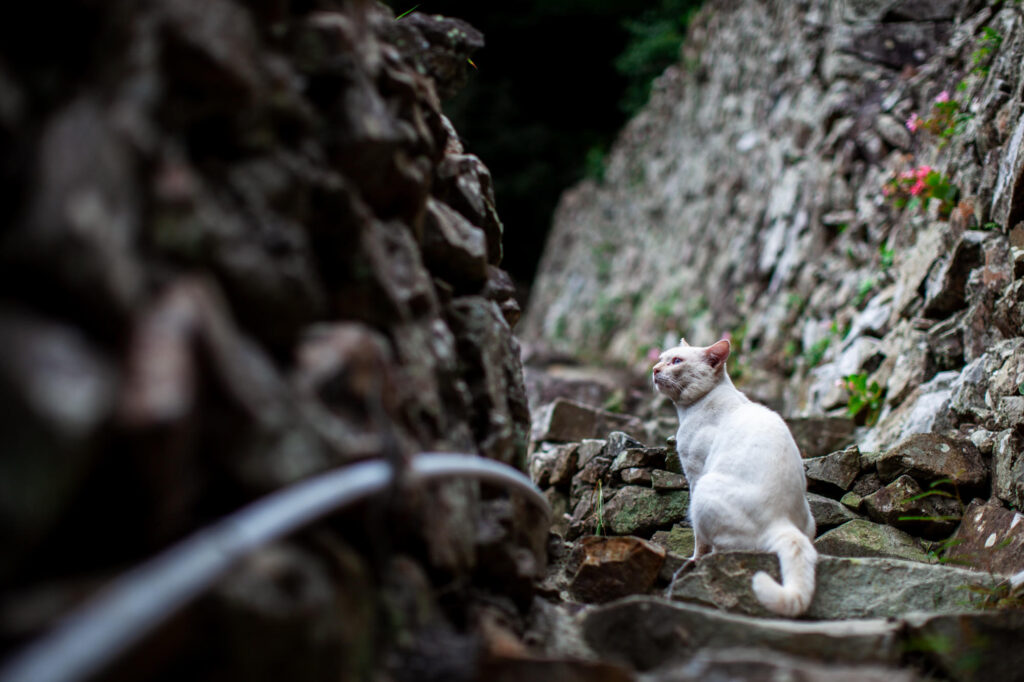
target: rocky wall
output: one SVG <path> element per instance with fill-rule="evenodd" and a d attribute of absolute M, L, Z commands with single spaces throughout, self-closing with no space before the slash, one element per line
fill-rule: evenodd
<path fill-rule="evenodd" d="M 0 29 L 0 429 L 0 648 L 9 649 L 43 630 L 74 603 L 121 570 L 253 498 L 313 474 L 373 456 L 399 463 L 425 449 L 474 453 L 522 467 L 529 421 L 514 325 L 519 313 L 509 277 L 500 269 L 502 232 L 487 168 L 463 147 L 439 105 L 467 77 L 467 59 L 484 41 L 464 22 L 415 14 L 399 20 L 375 1 L 152 0 L 148 2 L 63 2 L 32 8 Z M 448 595 L 450 615 L 473 584 L 487 585 L 501 599 L 529 599 L 529 579 L 543 561 L 543 549 L 521 525 L 522 512 L 480 487 L 462 484 L 392 498 L 392 504 L 358 511 L 296 543 L 266 549 L 190 616 L 191 627 L 163 634 L 145 664 L 129 661 L 126 676 L 201 677 L 212 669 L 248 679 L 363 679 L 414 654 L 428 668 L 434 645 L 419 646 L 419 627 L 463 646 L 460 665 L 471 666 L 475 650 L 434 602 L 432 580 L 461 581 Z"/>
<path fill-rule="evenodd" d="M 701 345 L 729 333 L 735 346 L 729 369 L 744 390 L 791 416 L 846 413 L 851 395 L 844 378 L 860 374 L 873 407 L 858 414 L 859 423 L 879 421 L 857 436 L 864 450 L 882 450 L 912 433 L 976 427 L 984 451 L 997 453 L 998 490 L 1004 502 L 1020 505 L 1018 446 L 1022 380 L 1018 357 L 1024 329 L 1020 313 L 1024 250 L 1022 153 L 1022 12 L 1014 3 L 847 0 L 843 2 L 710 2 L 694 22 L 678 65 L 661 75 L 649 104 L 623 131 L 608 158 L 602 181 L 588 180 L 563 195 L 520 333 L 528 343 L 594 362 L 646 369 L 652 349 L 673 344 L 680 334 Z M 917 188 L 915 172 L 929 184 Z"/>

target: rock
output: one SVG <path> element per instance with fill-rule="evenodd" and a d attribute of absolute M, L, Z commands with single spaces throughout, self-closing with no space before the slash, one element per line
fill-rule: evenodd
<path fill-rule="evenodd" d="M 815 594 L 804 618 L 831 620 L 897 617 L 914 610 L 925 609 L 937 613 L 952 613 L 982 608 L 982 596 L 976 593 L 965 593 L 964 585 L 975 585 L 982 589 L 991 588 L 1000 582 L 1000 578 L 956 567 L 887 558 L 844 558 L 820 555 L 817 566 Z M 766 571 L 778 580 L 778 562 L 775 555 L 749 552 L 715 552 L 701 558 L 694 569 L 680 576 L 673 587 L 672 599 L 714 607 L 733 613 L 758 616 L 773 615 L 757 599 L 751 587 L 753 575 L 758 571 Z"/>
<path fill-rule="evenodd" d="M 852 446 L 843 450 L 819 457 L 804 459 L 803 462 L 809 489 L 824 492 L 847 491 L 862 471 L 861 458 L 860 452 L 857 446 Z"/>
<path fill-rule="evenodd" d="M 225 651 L 229 667 L 247 679 L 265 678 L 267 670 L 278 671 L 289 679 L 313 681 L 343 671 L 347 674 L 360 674 L 359 657 L 372 649 L 372 624 L 376 619 L 370 577 L 355 555 L 349 553 L 336 565 L 306 550 L 289 545 L 264 547 L 246 559 L 215 591 L 212 598 L 216 619 L 229 641 Z M 333 578 L 334 571 L 341 570 L 346 580 L 342 589 Z"/>
<path fill-rule="evenodd" d="M 0 542 L 0 575 L 4 574 L 24 550 L 35 545 L 72 501 L 98 453 L 101 426 L 110 418 L 115 408 L 117 375 L 109 360 L 82 334 L 71 326 L 5 307 L 0 310 L 0 399 L 5 407 L 0 414 L 0 429 L 5 435 L 4 455 L 0 459 Z"/>
<path fill-rule="evenodd" d="M 645 437 L 643 425 L 638 418 L 616 414 L 564 399 L 559 398 L 539 411 L 533 425 L 533 438 L 534 442 L 549 441 L 564 442 L 607 437 L 612 431 L 622 431 L 638 439 Z"/>
<path fill-rule="evenodd" d="M 844 557 L 880 557 L 925 562 L 930 561 L 920 542 L 908 534 L 897 529 L 865 520 L 852 520 L 819 536 L 815 541 L 815 547 L 821 554 Z"/>
<path fill-rule="evenodd" d="M 975 500 L 964 511 L 963 520 L 947 547 L 945 560 L 958 565 L 965 564 L 983 571 L 1008 575 L 1024 569 L 1024 515 L 1017 511 L 1008 510 L 994 500 L 986 502 Z"/>
<path fill-rule="evenodd" d="M 612 500 L 604 504 L 604 517 L 609 531 L 617 535 L 636 535 L 649 537 L 656 530 L 668 527 L 686 518 L 690 494 L 686 491 L 671 491 L 662 493 L 653 489 L 627 485 L 617 492 Z"/>
<path fill-rule="evenodd" d="M 967 230 L 963 233 L 951 251 L 943 255 L 933 263 L 924 283 L 924 305 L 923 316 L 934 319 L 943 319 L 965 306 L 965 289 L 968 275 L 970 271 L 981 264 L 983 255 L 982 244 L 988 236 L 987 232 Z"/>
<path fill-rule="evenodd" d="M 593 368 L 570 365 L 557 364 L 542 367 L 526 365 L 524 374 L 532 410 L 537 410 L 559 398 L 596 407 L 604 406 L 628 379 L 618 373 L 602 368 Z"/>
<path fill-rule="evenodd" d="M 873 460 L 883 481 L 888 483 L 907 473 L 922 483 L 928 484 L 947 479 L 953 484 L 962 488 L 976 489 L 986 483 L 988 471 L 979 451 L 969 440 L 934 434 L 913 434 L 894 447 Z"/>
<path fill-rule="evenodd" d="M 570 443 L 561 445 L 544 445 L 530 456 L 530 473 L 532 481 L 542 488 L 549 486 L 564 486 L 571 482 L 572 476 L 576 473 L 578 443 Z"/>
<path fill-rule="evenodd" d="M 1024 508 L 1024 458 L 1022 454 L 1021 437 L 1013 430 L 1005 430 L 996 436 L 992 454 L 992 492 L 1002 500 L 1018 508 Z"/>
<path fill-rule="evenodd" d="M 907 617 L 907 651 L 918 652 L 950 678 L 959 682 L 972 682 L 986 680 L 1022 680 L 1024 667 L 1024 654 L 1020 646 L 1020 633 L 1024 625 L 1024 612 L 1016 608 L 981 613 L 959 614 L 913 614 Z"/>
<path fill-rule="evenodd" d="M 787 418 L 786 422 L 804 458 L 814 458 L 837 450 L 850 444 L 855 427 L 854 421 L 845 417 L 804 417 L 800 418 Z"/>
<path fill-rule="evenodd" d="M 950 412 L 950 404 L 952 393 L 952 387 L 959 375 L 954 371 L 937 373 L 931 380 L 912 389 L 903 402 L 890 411 L 884 410 L 879 423 L 860 440 L 859 445 L 863 451 L 883 451 L 913 434 L 943 431 L 953 427 L 955 422 Z"/>
<path fill-rule="evenodd" d="M 754 647 L 797 656 L 814 655 L 817 659 L 834 663 L 879 664 L 894 665 L 903 655 L 899 635 L 902 624 L 881 619 L 834 622 L 807 622 L 760 618 L 724 613 L 715 609 L 691 604 L 671 603 L 647 596 L 632 596 L 621 600 L 585 611 L 581 615 L 581 625 L 585 641 L 606 660 L 625 664 L 646 671 L 675 662 L 687 661 L 698 652 L 739 647 Z"/>
<path fill-rule="evenodd" d="M 688 482 L 683 474 L 655 469 L 651 471 L 651 479 L 652 487 L 656 490 L 684 490 L 689 489 Z"/>
<path fill-rule="evenodd" d="M 617 472 L 628 468 L 647 467 L 663 467 L 665 463 L 665 448 L 640 448 L 632 447 L 619 452 L 611 464 L 611 472 Z M 608 448 L 615 447 L 610 440 Z"/>
<path fill-rule="evenodd" d="M 859 517 L 842 503 L 833 499 L 812 493 L 807 493 L 806 496 L 819 534 L 829 529 Z"/>
<path fill-rule="evenodd" d="M 798 657 L 780 654 L 767 649 L 738 649 L 727 648 L 699 652 L 686 663 L 664 667 L 644 677 L 652 682 L 703 682 L 709 680 L 812 680 L 816 682 L 915 682 L 919 677 L 912 671 L 877 665 L 839 664 L 814 661 L 805 656 Z"/>
<path fill-rule="evenodd" d="M 459 213 L 442 202 L 429 197 L 424 225 L 423 248 L 424 259 L 429 269 L 468 293 L 478 291 L 487 278 L 487 267 L 488 263 L 486 237 L 483 230 L 473 225 Z"/>
<path fill-rule="evenodd" d="M 482 295 L 487 299 L 494 302 L 499 308 L 510 327 L 514 328 L 521 316 L 521 308 L 516 298 L 516 291 L 515 284 L 508 273 L 492 265 L 487 266 L 487 280 Z"/>
<path fill-rule="evenodd" d="M 687 526 L 675 525 L 668 531 L 658 531 L 652 535 L 651 541 L 662 546 L 668 551 L 674 554 L 684 557 L 692 557 L 695 544 L 693 528 Z"/>
<path fill-rule="evenodd" d="M 843 495 L 843 497 L 839 500 L 842 505 L 855 512 L 861 511 L 863 501 L 863 497 L 855 492 L 851 491 Z"/>
<path fill-rule="evenodd" d="M 642 468 L 627 468 L 619 472 L 623 482 L 628 485 L 640 485 L 644 484 L 649 485 L 652 483 L 652 473 L 650 469 Z"/>
<path fill-rule="evenodd" d="M 1018 396 L 1005 396 L 999 397 L 994 416 L 994 423 L 997 429 L 1012 429 L 1024 424 L 1024 396 L 1016 395 Z"/>
<path fill-rule="evenodd" d="M 948 537 L 959 523 L 961 515 L 961 504 L 947 486 L 931 486 L 926 493 L 912 477 L 904 475 L 863 499 L 863 507 L 868 516 L 879 523 L 884 523 L 917 536 L 936 540 Z"/>
<path fill-rule="evenodd" d="M 635 537 L 610 537 L 588 536 L 577 541 L 565 569 L 571 577 L 569 589 L 575 598 L 588 603 L 603 603 L 628 595 L 644 592 L 652 586 L 665 559 L 666 551 L 660 546 Z"/>
<path fill-rule="evenodd" d="M 503 225 L 496 211 L 492 179 L 489 170 L 474 154 L 445 154 L 436 171 L 436 188 L 439 198 L 461 213 L 472 224 L 478 226 L 484 231 L 486 238 L 488 261 L 493 266 L 501 262 Z"/>
<path fill-rule="evenodd" d="M 469 422 L 474 425 L 474 434 L 481 454 L 524 470 L 530 421 L 530 414 L 523 384 L 518 342 L 496 304 L 481 297 L 459 297 L 450 304 L 451 328 L 457 339 L 458 359 L 461 377 L 467 383 L 471 398 Z"/>

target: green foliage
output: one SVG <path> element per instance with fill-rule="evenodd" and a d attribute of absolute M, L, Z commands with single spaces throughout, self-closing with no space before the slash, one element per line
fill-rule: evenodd
<path fill-rule="evenodd" d="M 857 295 L 854 300 L 855 306 L 860 307 L 867 299 L 874 290 L 876 286 L 876 280 L 869 278 L 859 282 Z"/>
<path fill-rule="evenodd" d="M 994 53 L 1000 46 L 1003 40 L 1002 34 L 992 28 L 987 26 L 982 29 L 982 35 L 971 57 L 972 65 L 972 73 L 986 74 L 989 72 L 991 59 Z"/>
<path fill-rule="evenodd" d="M 604 181 L 606 166 L 607 147 L 603 144 L 595 144 L 587 150 L 584 163 L 586 177 L 600 183 Z"/>
<path fill-rule="evenodd" d="M 817 341 L 809 348 L 804 353 L 804 359 L 808 368 L 816 367 L 823 358 L 825 353 L 830 346 L 833 340 L 842 340 L 845 336 L 848 330 L 840 328 L 838 322 L 833 321 L 830 326 L 828 334 Z"/>
<path fill-rule="evenodd" d="M 856 419 L 863 414 L 863 423 L 869 426 L 873 425 L 877 422 L 883 402 L 884 391 L 877 382 L 873 381 L 868 385 L 868 374 L 862 371 L 861 373 L 848 375 L 843 378 L 843 383 L 849 394 L 847 413 L 850 417 Z"/>
<path fill-rule="evenodd" d="M 889 246 L 888 242 L 880 244 L 879 249 L 880 267 L 884 270 L 888 270 L 892 267 L 895 253 L 893 248 Z"/>
<path fill-rule="evenodd" d="M 701 4 L 700 0 L 660 0 L 655 6 L 647 9 L 637 18 L 624 20 L 623 25 L 629 35 L 629 40 L 625 49 L 615 61 L 615 68 L 628 80 L 625 94 L 621 102 L 622 109 L 629 114 L 636 113 L 646 102 L 650 93 L 651 82 L 669 66 L 680 60 L 680 50 L 689 22 Z"/>
<path fill-rule="evenodd" d="M 606 534 L 606 527 L 604 515 L 603 496 L 603 488 L 602 481 L 598 479 L 596 486 L 596 494 L 597 498 L 596 505 L 596 510 L 595 535 L 601 536 Z"/>
<path fill-rule="evenodd" d="M 415 11 L 421 6 L 418 4 L 403 12 L 395 17 L 396 21 L 401 19 Z"/>

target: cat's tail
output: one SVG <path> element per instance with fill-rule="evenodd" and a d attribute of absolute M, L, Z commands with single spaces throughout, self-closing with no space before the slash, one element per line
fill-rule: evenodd
<path fill-rule="evenodd" d="M 769 541 L 767 549 L 776 553 L 779 558 L 782 581 L 781 585 L 765 572 L 758 572 L 753 577 L 752 585 L 755 594 L 760 602 L 771 611 L 786 616 L 793 617 L 802 614 L 809 606 L 815 590 L 815 572 L 817 553 L 809 538 L 792 524 L 787 524 L 778 529 L 773 538 Z"/>

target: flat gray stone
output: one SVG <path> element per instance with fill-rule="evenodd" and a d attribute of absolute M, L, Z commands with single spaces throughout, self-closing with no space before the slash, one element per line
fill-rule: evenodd
<path fill-rule="evenodd" d="M 672 603 L 660 598 L 645 596 L 632 596 L 606 605 L 585 610 L 579 617 L 584 639 L 591 649 L 601 653 L 603 658 L 645 671 L 667 664 L 687 660 L 701 651 L 736 647 L 765 649 L 795 656 L 813 656 L 823 661 L 846 663 L 895 665 L 903 654 L 899 637 L 902 624 L 884 619 L 826 622 L 813 622 L 760 618 L 726 613 L 713 608 L 691 604 Z"/>
<path fill-rule="evenodd" d="M 555 442 L 566 442 L 609 437 L 610 433 L 615 431 L 626 432 L 634 438 L 642 439 L 646 436 L 642 422 L 636 417 L 617 414 L 562 398 L 558 398 L 538 411 L 532 427 L 532 438 L 534 442 L 550 441 Z"/>
<path fill-rule="evenodd" d="M 658 490 L 687 490 L 689 487 L 688 482 L 683 474 L 657 469 L 651 470 L 651 479 L 652 487 Z"/>
<path fill-rule="evenodd" d="M 819 536 L 814 543 L 820 554 L 845 557 L 876 557 L 902 559 L 929 563 L 930 559 L 919 541 L 903 531 L 884 525 L 861 519 L 850 521 Z"/>
<path fill-rule="evenodd" d="M 813 493 L 805 493 L 819 534 L 824 531 L 860 517 L 839 501 Z"/>
<path fill-rule="evenodd" d="M 848 491 L 862 471 L 862 464 L 859 450 L 855 445 L 840 451 L 834 452 L 823 456 L 804 460 L 804 467 L 808 480 L 808 487 L 816 492 L 833 492 L 837 489 L 843 491 Z"/>
<path fill-rule="evenodd" d="M 963 588 L 969 584 L 988 590 L 1000 582 L 1000 578 L 984 573 L 946 565 L 878 558 L 857 559 L 820 556 L 817 567 L 815 594 L 804 618 L 825 620 L 896 617 L 909 612 L 926 610 L 935 613 L 952 613 L 981 608 L 983 596 Z M 716 552 L 701 558 L 693 570 L 681 575 L 673 587 L 672 598 L 753 616 L 774 616 L 756 600 L 751 587 L 752 576 L 758 571 L 766 571 L 778 580 L 778 560 L 773 554 L 747 552 Z"/>
<path fill-rule="evenodd" d="M 802 457 L 807 458 L 818 457 L 849 445 L 852 441 L 855 427 L 853 420 L 845 417 L 816 417 L 792 417 L 785 420 L 800 450 Z"/>
<path fill-rule="evenodd" d="M 985 485 L 988 477 L 988 470 L 978 449 L 969 439 L 954 438 L 934 433 L 921 433 L 911 435 L 886 452 L 873 459 L 880 477 L 886 484 L 907 473 L 924 485 L 946 479 L 961 487 L 972 488 Z"/>

